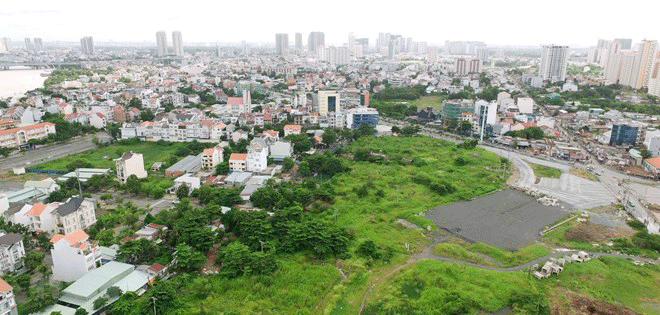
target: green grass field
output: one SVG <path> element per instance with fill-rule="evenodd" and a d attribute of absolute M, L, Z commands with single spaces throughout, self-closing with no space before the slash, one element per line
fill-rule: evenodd
<path fill-rule="evenodd" d="M 510 267 L 523 264 L 551 253 L 551 251 L 548 247 L 541 244 L 531 244 L 512 252 L 508 251 L 482 243 L 476 243 L 463 246 L 461 244 L 447 243 L 439 243 L 434 249 L 434 254 L 440 256 L 448 257 L 479 264 L 501 267 Z"/>
<path fill-rule="evenodd" d="M 426 107 L 431 107 L 435 110 L 437 110 L 441 109 L 442 105 L 442 101 L 446 99 L 446 96 L 428 95 L 427 96 L 423 96 L 416 100 L 411 102 L 410 104 L 416 106 L 420 110 L 428 108 Z"/>
<path fill-rule="evenodd" d="M 562 173 L 559 169 L 542 165 L 538 164 L 532 164 L 530 163 L 531 168 L 533 169 L 534 173 L 537 177 L 559 178 L 561 178 L 560 177 Z"/>
<path fill-rule="evenodd" d="M 479 149 L 470 150 L 458 149 L 454 144 L 427 137 L 367 137 L 352 143 L 346 150 L 352 152 L 360 148 L 365 148 L 377 153 L 387 156 L 387 161 L 381 164 L 362 162 L 347 161 L 352 171 L 337 175 L 331 180 L 337 195 L 335 203 L 332 207 L 338 210 L 338 223 L 355 231 L 357 239 L 370 239 L 378 244 L 390 246 L 401 252 L 405 252 L 405 243 L 410 243 L 410 250 L 414 252 L 420 244 L 428 242 L 420 230 L 408 229 L 394 222 L 398 218 L 403 218 L 421 227 L 434 226 L 431 221 L 417 215 L 434 207 L 459 200 L 467 200 L 502 188 L 505 180 L 486 168 L 495 169 L 501 160 L 495 154 Z M 414 180 L 417 176 L 427 176 L 434 180 L 448 182 L 456 188 L 453 193 L 441 195 Z M 357 197 L 355 190 L 365 184 L 369 187 L 367 197 Z M 461 156 L 467 163 L 462 166 L 456 166 L 454 160 Z M 378 196 L 377 191 L 383 191 L 383 197 Z M 402 160 L 409 162 L 398 163 Z"/>
<path fill-rule="evenodd" d="M 659 302 L 660 290 L 660 267 L 656 265 L 636 266 L 624 258 L 603 257 L 586 263 L 574 263 L 566 265 L 562 273 L 544 280 L 537 280 L 524 272 L 503 272 L 483 270 L 446 262 L 432 261 L 421 261 L 391 277 L 379 288 L 375 289 L 364 314 L 401 313 L 422 314 L 472 314 L 478 311 L 495 312 L 507 306 L 514 308 L 514 314 L 549 314 L 551 305 L 568 304 L 558 292 L 570 291 L 618 306 L 625 306 L 643 314 L 660 314 Z M 549 313 L 538 312 L 539 305 Z"/>
<path fill-rule="evenodd" d="M 177 149 L 183 146 L 185 143 L 166 143 L 160 146 L 154 142 L 140 142 L 136 144 L 127 145 L 115 144 L 65 157 L 33 166 L 38 169 L 61 170 L 67 170 L 67 165 L 73 161 L 80 160 L 91 163 L 96 168 L 114 168 L 115 166 L 113 159 L 120 157 L 122 153 L 131 151 L 143 154 L 145 169 L 149 169 L 154 162 L 168 162 L 169 158 L 173 156 Z"/>

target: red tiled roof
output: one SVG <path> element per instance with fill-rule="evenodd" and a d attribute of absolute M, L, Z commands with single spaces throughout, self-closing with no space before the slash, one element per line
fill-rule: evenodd
<path fill-rule="evenodd" d="M 247 160 L 247 154 L 245 153 L 232 153 L 230 156 L 229 160 Z"/>
<path fill-rule="evenodd" d="M 654 168 L 659 169 L 660 169 L 660 155 L 659 157 L 655 157 L 646 159 L 644 161 L 648 163 L 654 167 Z"/>

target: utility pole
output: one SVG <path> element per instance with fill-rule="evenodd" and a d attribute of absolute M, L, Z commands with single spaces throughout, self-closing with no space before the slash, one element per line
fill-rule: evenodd
<path fill-rule="evenodd" d="M 152 301 L 153 301 L 154 315 L 156 315 L 156 303 L 155 305 L 157 298 L 153 297 L 151 297 Z"/>

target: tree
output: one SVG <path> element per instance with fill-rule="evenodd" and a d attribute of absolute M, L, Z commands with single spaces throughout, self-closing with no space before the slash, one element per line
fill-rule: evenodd
<path fill-rule="evenodd" d="M 377 132 L 374 126 L 367 124 L 363 123 L 358 126 L 358 128 L 353 132 L 353 136 L 356 140 L 362 137 L 367 136 L 375 135 Z"/>
<path fill-rule="evenodd" d="M 122 295 L 122 291 L 119 287 L 113 286 L 111 287 L 110 287 L 106 290 L 106 294 L 110 297 L 117 297 Z"/>
<path fill-rule="evenodd" d="M 405 126 L 405 127 L 401 129 L 401 135 L 406 136 L 411 136 L 419 132 L 420 130 L 420 128 L 416 126 Z"/>
<path fill-rule="evenodd" d="M 141 100 L 134 97 L 130 100 L 129 105 L 132 107 L 134 107 L 138 109 L 142 109 L 142 104 Z"/>
<path fill-rule="evenodd" d="M 140 112 L 140 119 L 143 121 L 150 121 L 154 119 L 156 117 L 150 108 L 147 109 Z"/>
<path fill-rule="evenodd" d="M 229 170 L 229 166 L 228 161 L 224 161 L 226 162 L 222 162 L 217 165 L 215 171 L 215 175 L 223 175 L 228 174 Z"/>
<path fill-rule="evenodd" d="M 76 310 L 74 314 L 75 315 L 87 315 L 89 314 L 87 310 L 81 307 L 77 309 Z"/>
<path fill-rule="evenodd" d="M 105 296 L 102 296 L 93 301 L 93 306 L 94 310 L 97 310 L 103 307 L 107 304 L 108 300 L 109 299 Z"/>
<path fill-rule="evenodd" d="M 640 153 L 643 159 L 647 159 L 652 157 L 652 152 L 647 149 L 642 149 L 641 148 Z"/>
<path fill-rule="evenodd" d="M 288 135 L 285 139 L 290 141 L 293 145 L 293 149 L 295 153 L 299 154 L 303 152 L 307 151 L 311 149 L 313 145 L 313 143 L 309 136 L 303 133 L 304 134 L 292 135 Z"/>
<path fill-rule="evenodd" d="M 153 242 L 146 239 L 140 239 L 138 240 L 130 240 L 120 246 L 117 257 L 122 261 L 132 264 L 141 264 L 147 262 L 152 259 L 158 256 L 160 247 Z"/>
<path fill-rule="evenodd" d="M 49 314 L 52 315 L 61 315 L 63 314 L 59 311 L 53 311 Z"/>
<path fill-rule="evenodd" d="M 311 171 L 309 162 L 307 161 L 303 161 L 299 163 L 298 171 L 299 173 L 304 176 L 308 176 L 312 175 L 312 171 Z"/>
<path fill-rule="evenodd" d="M 294 160 L 290 157 L 286 157 L 283 159 L 283 163 L 282 163 L 284 171 L 288 171 L 292 169 L 293 168 L 295 164 Z"/>
<path fill-rule="evenodd" d="M 222 274 L 229 278 L 237 277 L 243 275 L 249 262 L 250 256 L 250 249 L 244 244 L 239 241 L 235 241 L 222 249 L 219 253 L 216 259 L 222 265 Z"/>
<path fill-rule="evenodd" d="M 25 266 L 30 272 L 36 269 L 39 265 L 43 264 L 44 258 L 45 258 L 45 254 L 40 252 L 32 251 L 29 252 L 24 255 L 23 259 L 23 263 Z"/>
<path fill-rule="evenodd" d="M 138 195 L 141 189 L 141 183 L 137 176 L 133 174 L 127 178 L 125 185 L 127 191 L 136 195 Z"/>
<path fill-rule="evenodd" d="M 41 273 L 44 278 L 47 279 L 52 275 L 52 271 L 51 268 L 44 264 L 40 264 L 36 269 L 39 273 Z"/>
<path fill-rule="evenodd" d="M 185 184 L 183 184 L 179 186 L 176 191 L 176 195 L 179 200 L 181 200 L 189 197 L 190 193 L 189 187 Z"/>
<path fill-rule="evenodd" d="M 177 266 L 182 269 L 186 271 L 196 270 L 200 268 L 204 264 L 205 260 L 205 256 L 201 253 L 194 250 L 191 246 L 181 243 L 176 246 L 176 254 Z"/>
<path fill-rule="evenodd" d="M 337 132 L 333 129 L 326 129 L 324 133 L 322 135 L 322 140 L 327 146 L 336 142 L 338 138 Z"/>

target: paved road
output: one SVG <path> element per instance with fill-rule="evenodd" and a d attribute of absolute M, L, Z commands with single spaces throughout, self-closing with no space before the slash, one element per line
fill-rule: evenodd
<path fill-rule="evenodd" d="M 34 165 L 66 156 L 82 152 L 96 148 L 96 146 L 92 141 L 94 135 L 87 135 L 85 136 L 73 139 L 64 144 L 53 144 L 31 151 L 14 155 L 0 159 L 0 171 L 5 171 L 10 170 L 15 167 L 27 166 Z M 106 132 L 100 132 L 95 135 L 102 141 L 109 141 L 111 138 Z"/>
<path fill-rule="evenodd" d="M 536 264 L 539 264 L 553 257 L 562 257 L 571 254 L 577 253 L 579 251 L 571 251 L 556 252 L 533 260 L 523 264 L 511 267 L 504 268 L 478 264 L 468 262 L 456 259 L 441 256 L 431 255 L 427 255 L 422 257 L 412 256 L 416 259 L 426 259 L 450 262 L 461 264 L 476 268 L 495 271 L 508 272 L 519 271 L 524 270 Z M 644 257 L 627 255 L 615 253 L 589 252 L 588 253 L 593 259 L 602 256 L 627 258 L 637 260 L 648 262 L 656 262 L 648 258 Z"/>
<path fill-rule="evenodd" d="M 556 198 L 574 207 L 578 210 L 582 210 L 610 204 L 617 201 L 614 195 L 606 186 L 601 183 L 588 180 L 568 173 L 571 166 L 562 163 L 535 158 L 515 152 L 487 146 L 480 146 L 484 149 L 495 153 L 510 160 L 519 171 L 519 178 L 515 185 L 526 187 L 531 187 Z M 532 169 L 528 163 L 539 164 L 559 169 L 563 172 L 559 179 L 547 178 L 543 178 L 536 184 L 536 177 Z"/>

